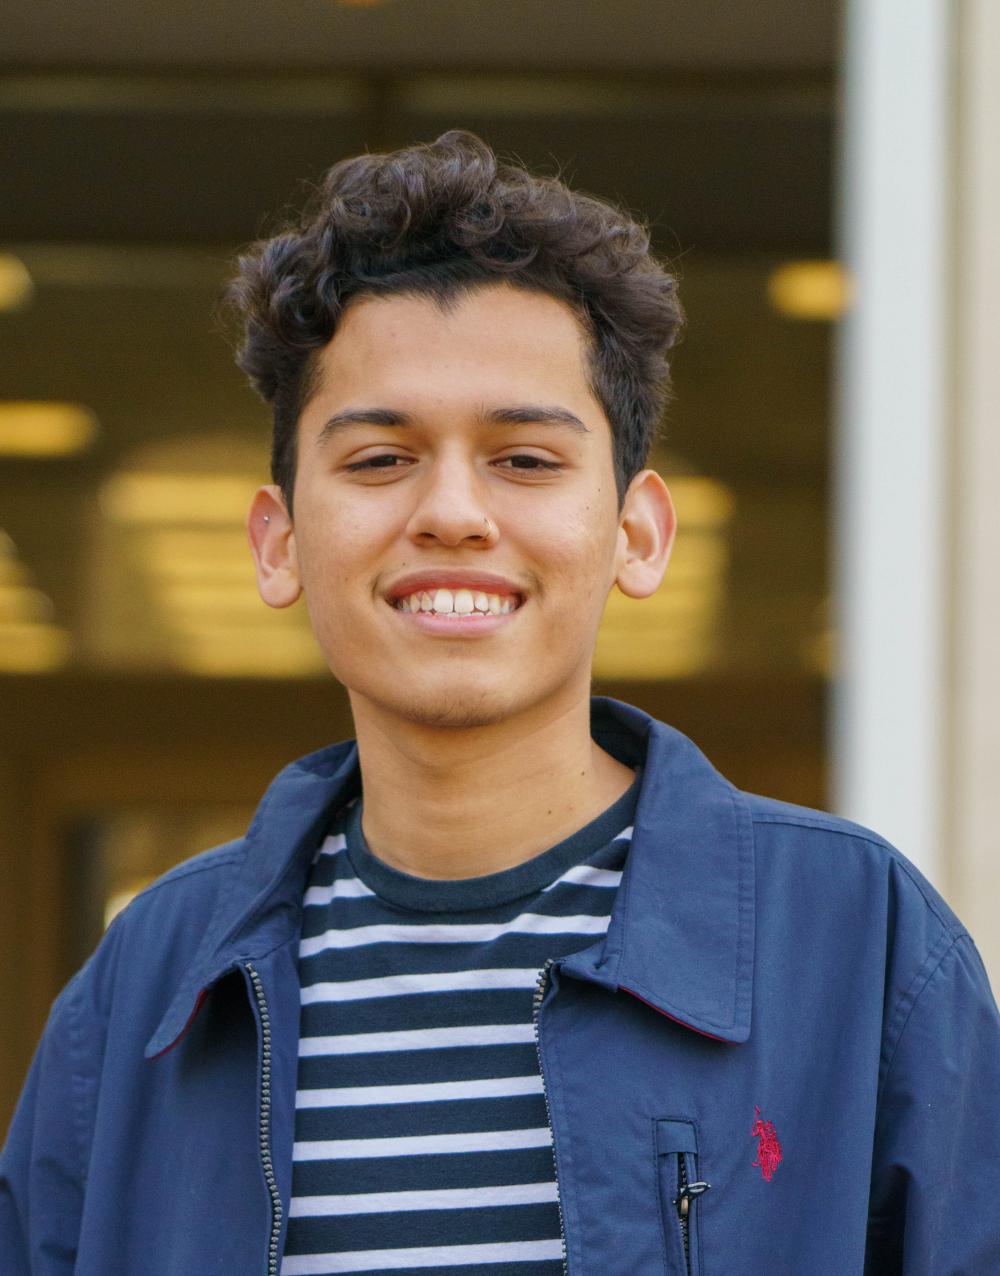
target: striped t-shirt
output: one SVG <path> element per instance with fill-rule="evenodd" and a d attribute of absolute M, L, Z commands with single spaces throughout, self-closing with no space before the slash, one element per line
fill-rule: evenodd
<path fill-rule="evenodd" d="M 502 1267 L 505 1276 L 559 1276 L 563 1269 L 560 1216 L 551 1136 L 535 1040 L 531 1003 L 543 963 L 590 946 L 604 934 L 629 845 L 639 780 L 619 801 L 574 836 L 515 868 L 477 878 L 441 881 L 418 878 L 391 868 L 370 853 L 361 834 L 361 802 L 345 810 L 316 854 L 306 892 L 300 953 L 301 1015 L 292 1194 L 282 1276 L 331 1273 L 466 1273 L 483 1276 Z"/>

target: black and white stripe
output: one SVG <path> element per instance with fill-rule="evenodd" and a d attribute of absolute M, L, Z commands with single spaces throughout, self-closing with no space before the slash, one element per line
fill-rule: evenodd
<path fill-rule="evenodd" d="M 394 871 L 370 854 L 360 833 L 360 807 L 349 810 L 316 854 L 305 900 L 300 959 L 302 1008 L 292 1195 L 282 1276 L 318 1276 L 328 1273 L 464 1270 L 484 1274 L 502 1265 L 505 1276 L 558 1276 L 563 1262 L 553 1155 L 531 1018 L 532 994 L 544 961 L 587 947 L 604 935 L 628 846 L 637 784 L 603 816 L 566 842 L 514 869 L 482 878 L 433 882 Z"/>

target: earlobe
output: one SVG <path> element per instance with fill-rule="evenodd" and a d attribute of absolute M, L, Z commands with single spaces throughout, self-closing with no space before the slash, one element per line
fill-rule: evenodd
<path fill-rule="evenodd" d="M 294 530 L 291 519 L 280 490 L 276 485 L 264 485 L 255 493 L 246 521 L 247 534 L 255 566 L 258 591 L 263 601 L 271 607 L 280 608 L 292 605 L 300 596 L 302 589 L 298 566 Z"/>
<path fill-rule="evenodd" d="M 659 588 L 667 566 L 676 531 L 676 514 L 668 488 L 659 474 L 652 470 L 644 470 L 635 476 L 626 493 L 619 521 L 620 551 L 615 583 L 625 595 L 635 598 L 648 597 Z"/>

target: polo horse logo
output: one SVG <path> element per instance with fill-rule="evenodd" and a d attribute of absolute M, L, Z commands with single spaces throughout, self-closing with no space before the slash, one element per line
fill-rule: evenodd
<path fill-rule="evenodd" d="M 760 1167 L 764 1179 L 770 1183 L 776 1168 L 782 1159 L 781 1147 L 774 1127 L 771 1121 L 762 1119 L 759 1106 L 755 1106 L 756 1119 L 751 1132 L 751 1136 L 758 1139 L 757 1158 L 752 1164 Z"/>

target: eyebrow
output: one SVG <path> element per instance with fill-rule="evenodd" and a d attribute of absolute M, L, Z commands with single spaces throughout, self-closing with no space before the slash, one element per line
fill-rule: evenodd
<path fill-rule="evenodd" d="M 477 414 L 477 423 L 486 425 L 550 424 L 568 426 L 576 433 L 589 434 L 590 430 L 577 415 L 562 407 L 531 404 L 485 408 Z M 363 424 L 387 427 L 405 427 L 413 424 L 413 418 L 407 413 L 392 409 L 373 407 L 344 408 L 326 421 L 316 438 L 316 446 L 322 446 L 340 430 L 355 425 Z"/>

